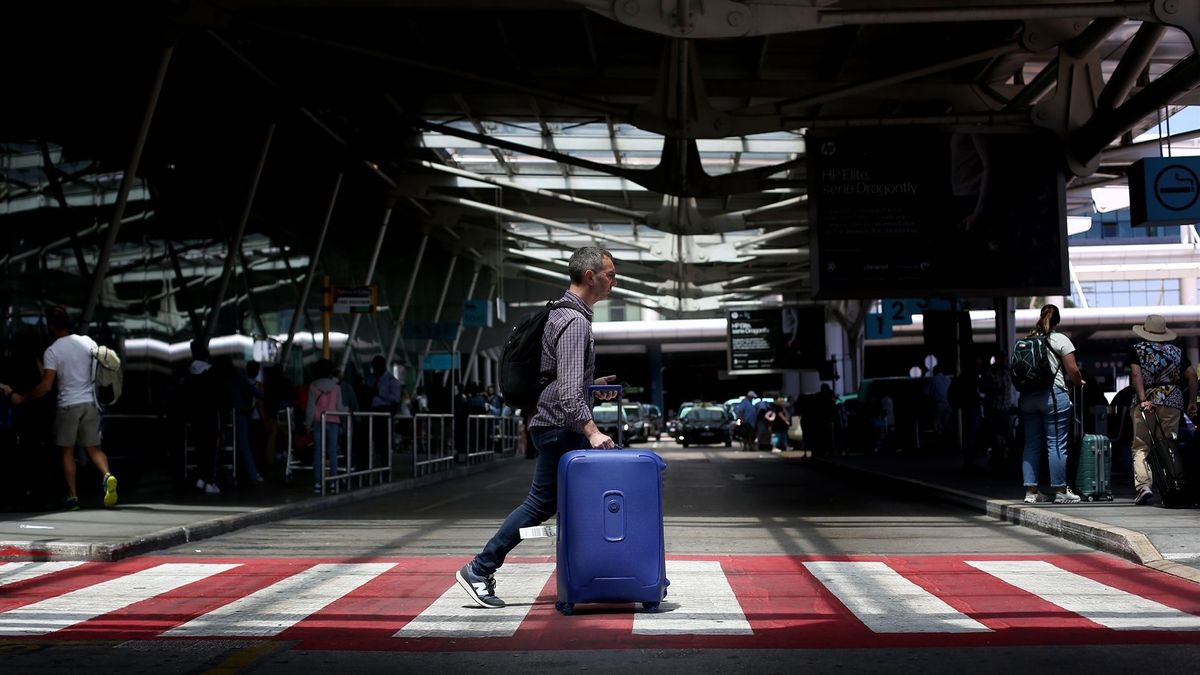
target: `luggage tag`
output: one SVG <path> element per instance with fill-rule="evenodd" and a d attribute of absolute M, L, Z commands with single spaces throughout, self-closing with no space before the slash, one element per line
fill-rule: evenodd
<path fill-rule="evenodd" d="M 556 526 L 532 526 L 518 529 L 521 540 L 536 538 L 556 537 Z"/>

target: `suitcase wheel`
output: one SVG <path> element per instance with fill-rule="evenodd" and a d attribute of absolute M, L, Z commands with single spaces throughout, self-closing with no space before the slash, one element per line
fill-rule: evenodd
<path fill-rule="evenodd" d="M 642 605 L 645 612 L 650 613 L 656 613 L 660 606 L 660 602 L 643 602 Z"/>
<path fill-rule="evenodd" d="M 1095 501 L 1095 496 L 1090 494 L 1086 497 L 1086 501 L 1091 502 Z"/>
<path fill-rule="evenodd" d="M 561 614 L 565 616 L 569 616 L 573 614 L 574 603 L 569 603 L 560 601 L 555 603 L 555 607 Z"/>

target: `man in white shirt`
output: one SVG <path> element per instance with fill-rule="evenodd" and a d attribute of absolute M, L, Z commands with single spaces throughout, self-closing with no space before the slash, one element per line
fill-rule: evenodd
<path fill-rule="evenodd" d="M 14 405 L 44 396 L 58 383 L 57 408 L 54 425 L 55 442 L 62 450 L 64 474 L 68 488 L 66 507 L 70 509 L 78 508 L 76 485 L 75 445 L 81 445 L 85 447 L 91 461 L 103 475 L 104 507 L 111 508 L 117 504 L 117 479 L 110 473 L 106 455 L 101 449 L 99 432 L 100 410 L 94 394 L 95 365 L 92 353 L 98 345 L 88 336 L 73 334 L 66 310 L 59 305 L 46 311 L 47 325 L 55 340 L 43 355 L 43 376 L 41 382 L 31 391 L 21 395 L 6 388 Z"/>

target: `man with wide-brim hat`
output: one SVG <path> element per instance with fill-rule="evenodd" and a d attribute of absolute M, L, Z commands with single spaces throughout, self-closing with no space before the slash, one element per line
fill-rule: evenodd
<path fill-rule="evenodd" d="M 1131 409 L 1133 428 L 1132 450 L 1135 487 L 1136 491 L 1135 504 L 1149 504 L 1154 498 L 1152 487 L 1153 480 L 1147 460 L 1147 452 L 1151 444 L 1147 419 L 1153 424 L 1156 416 L 1165 434 L 1172 436 L 1177 432 L 1184 410 L 1194 419 L 1197 411 L 1197 375 L 1195 369 L 1180 348 L 1171 342 L 1178 336 L 1168 326 L 1163 316 L 1151 313 L 1142 324 L 1132 326 L 1132 330 L 1141 340 L 1133 345 L 1129 358 L 1131 383 L 1136 394 L 1136 403 Z M 1186 399 L 1181 383 L 1185 379 L 1187 383 Z"/>

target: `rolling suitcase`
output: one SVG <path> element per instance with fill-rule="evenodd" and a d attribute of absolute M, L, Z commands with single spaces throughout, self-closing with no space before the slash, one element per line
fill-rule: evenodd
<path fill-rule="evenodd" d="M 656 453 L 646 450 L 586 450 L 569 451 L 559 460 L 558 471 L 557 573 L 558 598 L 555 609 L 569 616 L 577 603 L 617 603 L 640 602 L 646 611 L 656 611 L 666 594 L 665 547 L 663 532 L 662 473 L 667 464 Z M 620 387 L 607 385 L 589 388 L 595 390 L 620 391 Z M 622 435 L 618 429 L 618 446 Z"/>
<path fill-rule="evenodd" d="M 1076 437 L 1080 439 L 1079 452 L 1074 482 L 1077 493 L 1086 501 L 1113 501 L 1113 496 L 1111 485 L 1112 461 L 1112 446 L 1109 437 L 1099 433 L 1084 433 L 1085 429 L 1079 414 L 1073 416 Z M 1093 411 L 1096 431 L 1103 427 L 1099 425 L 1103 411 Z M 1076 401 L 1082 401 L 1082 390 L 1077 390 Z M 1075 406 L 1075 410 L 1081 410 L 1082 404 Z"/>
<path fill-rule="evenodd" d="M 1164 507 L 1175 508 L 1194 505 L 1196 501 L 1193 487 L 1188 478 L 1182 454 L 1173 438 L 1167 435 L 1155 412 L 1149 419 L 1143 410 L 1138 409 L 1146 423 L 1151 443 L 1147 453 L 1147 458 L 1153 481 L 1153 489 Z"/>

